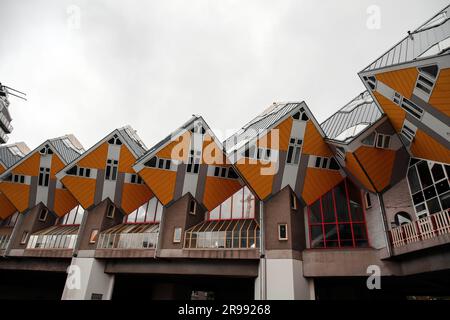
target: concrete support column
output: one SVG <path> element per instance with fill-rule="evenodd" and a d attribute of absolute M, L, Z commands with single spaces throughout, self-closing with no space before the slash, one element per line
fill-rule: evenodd
<path fill-rule="evenodd" d="M 73 258 L 71 264 L 68 269 L 68 275 L 62 297 L 62 300 L 93 300 L 91 299 L 107 300 L 111 300 L 114 284 L 114 275 L 107 274 L 104 272 L 105 268 L 105 263 L 94 258 Z"/>
<path fill-rule="evenodd" d="M 267 300 L 315 300 L 313 280 L 303 277 L 303 263 L 301 260 L 293 259 L 267 259 L 266 261 Z"/>

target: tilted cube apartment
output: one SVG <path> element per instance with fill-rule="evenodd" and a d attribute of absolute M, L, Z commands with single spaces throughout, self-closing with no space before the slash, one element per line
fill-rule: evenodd
<path fill-rule="evenodd" d="M 1 147 L 0 218 L 0 274 L 15 274 L 4 280 L 12 290 L 0 293 L 0 297 L 39 297 L 71 299 L 102 299 L 140 297 L 155 299 L 273 299 L 404 298 L 422 296 L 449 296 L 450 253 L 448 249 L 450 229 L 450 154 L 449 150 L 450 66 L 450 23 L 448 6 L 358 74 L 367 88 L 320 125 L 305 102 L 274 103 L 223 142 L 219 141 L 202 116 L 194 116 L 149 150 L 130 126 L 114 130 L 86 152 L 72 135 L 46 141 L 31 153 L 22 145 Z M 19 284 L 33 275 L 35 286 L 23 293 Z M 371 290 L 369 276 L 380 276 L 381 290 Z"/>

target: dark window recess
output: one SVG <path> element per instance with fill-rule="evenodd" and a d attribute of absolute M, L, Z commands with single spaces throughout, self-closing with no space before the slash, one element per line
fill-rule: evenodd
<path fill-rule="evenodd" d="M 419 68 L 419 71 L 424 73 L 432 77 L 432 78 L 436 78 L 438 74 L 439 70 L 438 66 L 436 65 L 430 65 L 432 66 L 428 66 Z"/>
<path fill-rule="evenodd" d="M 429 170 L 428 165 L 426 161 L 423 161 L 419 163 L 418 162 L 417 167 L 418 171 L 421 183 L 422 183 L 423 188 L 425 188 L 433 184 L 433 181 Z"/>
<path fill-rule="evenodd" d="M 235 168 L 230 167 L 228 173 L 228 178 L 234 179 L 238 179 L 238 176 L 234 169 Z"/>
<path fill-rule="evenodd" d="M 304 121 L 308 121 L 309 119 L 309 117 L 305 114 L 307 113 L 303 113 L 302 116 L 302 120 Z"/>
<path fill-rule="evenodd" d="M 66 171 L 66 174 L 71 175 L 77 175 L 77 172 L 78 168 L 79 167 L 75 166 Z"/>
<path fill-rule="evenodd" d="M 163 159 L 159 159 L 158 164 L 158 168 L 162 169 L 163 167 L 164 169 L 164 160 Z"/>
<path fill-rule="evenodd" d="M 50 170 L 50 168 L 45 168 L 41 167 L 40 170 L 38 180 L 38 185 L 41 186 L 46 186 L 46 188 L 49 184 Z"/>
<path fill-rule="evenodd" d="M 292 116 L 294 118 L 292 119 L 299 120 L 300 120 L 301 114 L 302 113 L 298 112 Z"/>
<path fill-rule="evenodd" d="M 21 184 L 25 183 L 25 176 L 21 175 L 20 178 L 20 183 L 23 183 Z"/>
<path fill-rule="evenodd" d="M 287 224 L 280 224 L 278 229 L 279 233 L 279 240 L 287 240 L 288 237 L 287 232 Z"/>
<path fill-rule="evenodd" d="M 220 167 L 215 167 L 214 172 L 214 176 L 218 177 L 220 173 Z"/>
<path fill-rule="evenodd" d="M 441 180 L 445 178 L 445 175 L 444 170 L 441 164 L 434 164 L 431 169 L 434 180 L 437 181 Z"/>
<path fill-rule="evenodd" d="M 430 186 L 432 187 L 429 187 L 425 189 L 424 190 L 425 199 L 428 200 L 433 198 L 437 196 L 437 194 L 434 186 Z"/>
<path fill-rule="evenodd" d="M 112 205 L 111 204 L 108 208 L 106 216 L 108 218 L 112 218 L 114 217 L 115 207 Z"/>
<path fill-rule="evenodd" d="M 320 168 L 322 158 L 321 157 L 317 157 L 316 159 L 315 166 L 316 168 Z"/>
<path fill-rule="evenodd" d="M 144 165 L 148 167 L 152 167 L 154 168 L 156 167 L 157 159 L 156 157 L 152 157 L 151 159 L 146 162 L 145 163 Z"/>
<path fill-rule="evenodd" d="M 171 164 L 171 160 L 166 160 L 165 169 L 170 169 Z"/>
<path fill-rule="evenodd" d="M 340 167 L 337 161 L 333 158 L 331 158 L 330 161 L 329 169 L 335 170 L 339 170 L 340 168 Z"/>
<path fill-rule="evenodd" d="M 191 199 L 189 207 L 189 213 L 191 214 L 195 214 L 196 212 L 196 204 L 195 200 Z"/>
<path fill-rule="evenodd" d="M 41 209 L 41 211 L 40 211 L 38 219 L 43 222 L 45 222 L 46 218 L 47 218 L 48 210 L 46 209 Z"/>
<path fill-rule="evenodd" d="M 132 174 L 134 175 L 131 175 L 131 183 L 136 183 L 136 175 Z"/>
<path fill-rule="evenodd" d="M 442 181 L 441 181 L 436 184 L 436 188 L 439 195 L 440 195 L 450 190 L 449 184 L 448 180 L 444 180 Z"/>

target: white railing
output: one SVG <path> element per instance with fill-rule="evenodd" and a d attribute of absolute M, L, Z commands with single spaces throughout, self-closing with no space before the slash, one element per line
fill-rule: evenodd
<path fill-rule="evenodd" d="M 105 233 L 100 235 L 97 247 L 99 249 L 150 249 L 155 248 L 158 240 L 158 232 L 150 232 L 148 233 L 113 233 L 109 234 Z"/>
<path fill-rule="evenodd" d="M 77 235 L 31 235 L 29 240 L 27 244 L 27 249 L 74 249 L 77 239 Z"/>
<path fill-rule="evenodd" d="M 6 249 L 8 245 L 10 240 L 10 236 L 8 235 L 4 235 L 0 236 L 0 250 Z"/>
<path fill-rule="evenodd" d="M 390 233 L 393 246 L 396 247 L 401 247 L 414 242 L 430 239 L 441 235 L 450 233 L 450 210 L 446 210 L 423 218 L 412 222 L 392 229 Z"/>

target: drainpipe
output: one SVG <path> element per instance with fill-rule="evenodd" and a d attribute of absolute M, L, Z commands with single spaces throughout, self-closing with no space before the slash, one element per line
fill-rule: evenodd
<path fill-rule="evenodd" d="M 167 207 L 163 206 L 163 211 L 161 215 L 161 219 L 159 224 L 159 228 L 157 238 L 156 245 L 154 253 L 154 259 L 157 259 L 159 256 L 159 251 L 161 247 L 162 237 L 160 237 L 161 233 L 163 229 L 165 218 L 166 208 Z"/>
<path fill-rule="evenodd" d="M 267 272 L 266 268 L 265 245 L 265 239 L 264 218 L 263 220 L 264 212 L 264 202 L 260 200 L 259 211 L 260 236 L 260 264 L 261 262 L 260 271 L 260 299 L 262 300 L 266 300 L 267 298 L 267 277 L 266 279 Z"/>
<path fill-rule="evenodd" d="M 387 216 L 386 212 L 382 193 L 377 193 L 378 198 L 380 206 L 380 211 L 383 223 L 383 228 L 385 239 L 387 246 L 386 245 L 388 256 L 392 258 L 392 247 L 390 239 L 389 235 L 388 237 L 389 229 L 387 220 Z"/>

